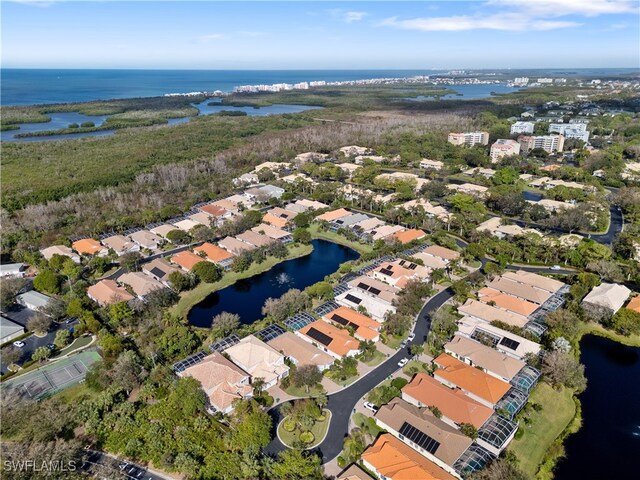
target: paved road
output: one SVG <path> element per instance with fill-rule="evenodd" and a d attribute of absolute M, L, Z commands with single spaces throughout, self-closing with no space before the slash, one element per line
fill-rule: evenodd
<path fill-rule="evenodd" d="M 87 454 L 83 459 L 80 469 L 95 476 L 100 479 L 104 474 L 109 476 L 103 478 L 121 478 L 129 480 L 164 480 L 167 478 L 156 473 L 149 472 L 146 467 L 125 461 L 121 461 L 111 456 L 98 451 L 86 450 Z"/>
<path fill-rule="evenodd" d="M 428 313 L 438 309 L 454 295 L 451 289 L 445 289 L 426 302 L 418 316 L 414 332 L 416 337 L 408 346 L 400 350 L 375 369 L 355 383 L 343 390 L 329 396 L 327 408 L 333 413 L 328 433 L 324 441 L 317 447 L 313 451 L 321 456 L 324 464 L 338 455 L 342 451 L 344 437 L 348 435 L 349 420 L 356 404 L 362 397 L 377 385 L 388 377 L 399 368 L 397 364 L 402 358 L 410 356 L 409 347 L 413 344 L 423 344 L 429 331 L 431 320 Z M 265 454 L 274 455 L 287 448 L 278 440 L 275 430 L 282 417 L 278 406 L 269 411 L 274 421 L 273 441 L 265 448 Z"/>

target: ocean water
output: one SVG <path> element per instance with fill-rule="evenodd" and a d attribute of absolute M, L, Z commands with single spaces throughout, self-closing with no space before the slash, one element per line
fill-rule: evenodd
<path fill-rule="evenodd" d="M 355 80 L 385 77 L 400 77 L 435 74 L 434 70 L 248 70 L 228 70 L 220 71 L 188 70 L 137 70 L 1 69 L 1 100 L 3 105 L 23 105 L 80 102 L 104 99 L 129 98 L 159 96 L 169 93 L 185 93 L 195 91 L 231 91 L 235 86 L 246 85 L 282 83 L 295 83 L 314 80 L 335 81 Z"/>

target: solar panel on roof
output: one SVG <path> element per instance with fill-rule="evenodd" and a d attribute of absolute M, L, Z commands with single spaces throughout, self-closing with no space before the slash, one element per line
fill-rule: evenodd
<path fill-rule="evenodd" d="M 504 346 L 504 347 L 515 351 L 518 347 L 520 344 L 520 342 L 514 340 L 506 337 L 503 337 L 499 343 L 500 345 Z"/>
<path fill-rule="evenodd" d="M 364 290 L 368 290 L 369 288 L 369 286 L 363 282 L 359 282 L 361 283 L 358 283 L 357 287 Z"/>
<path fill-rule="evenodd" d="M 375 295 L 379 295 L 381 292 L 381 290 L 374 287 L 370 287 L 368 291 Z"/>
<path fill-rule="evenodd" d="M 379 271 L 383 274 L 389 276 L 390 276 L 394 273 L 392 271 L 386 268 L 383 268 Z"/>
<path fill-rule="evenodd" d="M 417 264 L 413 263 L 411 264 L 410 264 L 407 268 L 411 270 L 415 270 L 417 268 Z"/>
<path fill-rule="evenodd" d="M 401 260 L 400 263 L 401 266 L 403 266 L 408 262 L 405 260 Z"/>
<path fill-rule="evenodd" d="M 398 432 L 425 450 L 429 453 L 434 454 L 439 447 L 440 443 L 425 433 L 406 422 L 405 421 Z"/>
<path fill-rule="evenodd" d="M 358 305 L 361 303 L 362 299 L 361 299 L 350 294 L 349 294 L 347 295 L 346 295 L 345 299 L 357 305 Z"/>
<path fill-rule="evenodd" d="M 166 274 L 160 268 L 156 267 L 155 267 L 150 270 L 150 271 L 154 276 L 158 277 L 162 277 Z"/>
<path fill-rule="evenodd" d="M 346 326 L 350 324 L 350 323 L 348 320 L 341 316 L 337 314 L 335 314 L 330 318 L 334 321 L 344 326 Z"/>
<path fill-rule="evenodd" d="M 323 333 L 312 327 L 311 327 L 307 333 L 305 334 L 311 338 L 326 346 L 330 344 L 333 339 L 329 336 Z"/>

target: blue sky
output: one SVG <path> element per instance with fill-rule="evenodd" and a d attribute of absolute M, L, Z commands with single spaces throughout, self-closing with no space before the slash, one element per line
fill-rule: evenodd
<path fill-rule="evenodd" d="M 18 68 L 162 68 L 235 69 L 482 68 L 523 68 L 640 67 L 639 0 L 513 0 L 390 2 L 242 2 L 111 2 L 43 1 L 2 1 L 2 66 Z"/>

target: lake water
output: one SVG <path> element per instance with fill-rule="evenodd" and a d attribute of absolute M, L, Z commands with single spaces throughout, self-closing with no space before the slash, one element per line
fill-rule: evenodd
<path fill-rule="evenodd" d="M 242 324 L 248 324 L 262 318 L 261 310 L 267 298 L 277 298 L 290 289 L 295 288 L 301 290 L 323 279 L 338 270 L 340 264 L 358 258 L 358 253 L 350 248 L 330 242 L 321 240 L 313 240 L 313 252 L 309 255 L 278 264 L 268 271 L 250 278 L 241 280 L 226 288 L 210 295 L 202 302 L 191 309 L 188 317 L 189 323 L 195 326 L 209 328 L 211 324 L 212 317 L 224 311 L 239 314 Z"/>
<path fill-rule="evenodd" d="M 233 111 L 244 112 L 251 116 L 264 116 L 282 114 L 298 113 L 309 110 L 321 109 L 323 107 L 302 105 L 275 104 L 262 107 L 240 106 L 231 106 L 225 105 L 221 102 L 212 99 L 208 99 L 198 104 L 193 104 L 198 109 L 201 115 L 206 115 L 215 114 L 224 111 Z M 210 105 L 212 103 L 215 105 Z"/>
<path fill-rule="evenodd" d="M 526 200 L 537 202 L 538 202 L 544 198 L 545 197 L 541 194 L 537 193 L 528 191 L 523 189 L 522 193 L 522 197 Z"/>
<path fill-rule="evenodd" d="M 40 137 L 14 138 L 17 134 L 56 130 L 66 128 L 73 123 L 80 125 L 84 122 L 93 122 L 96 127 L 101 126 L 106 120 L 108 116 L 94 116 L 84 115 L 77 112 L 54 112 L 46 114 L 52 119 L 48 122 L 44 123 L 30 123 L 20 124 L 18 130 L 8 130 L 0 132 L 0 139 L 3 141 L 40 141 L 44 139 Z M 79 136 L 95 136 L 96 132 L 87 132 L 77 134 L 63 135 L 55 136 L 63 138 L 79 138 Z M 48 136 L 46 140 L 52 140 Z"/>
<path fill-rule="evenodd" d="M 455 90 L 458 94 L 448 94 L 440 97 L 441 100 L 470 100 L 487 98 L 493 96 L 494 93 L 501 94 L 516 92 L 520 90 L 519 88 L 509 87 L 504 84 L 471 84 L 469 85 L 454 85 L 450 86 L 446 85 L 440 85 L 444 88 Z M 415 97 L 406 97 L 405 100 L 416 101 L 432 101 L 436 100 L 436 97 L 428 96 L 419 96 Z"/>
<path fill-rule="evenodd" d="M 584 337 L 581 343 L 581 361 L 585 366 L 588 383 L 586 391 L 579 396 L 582 406 L 583 425 L 579 431 L 567 439 L 565 445 L 567 457 L 559 462 L 555 472 L 555 480 L 618 479 L 638 478 L 638 458 L 640 454 L 640 348 L 627 347 L 607 339 L 591 335 Z"/>

